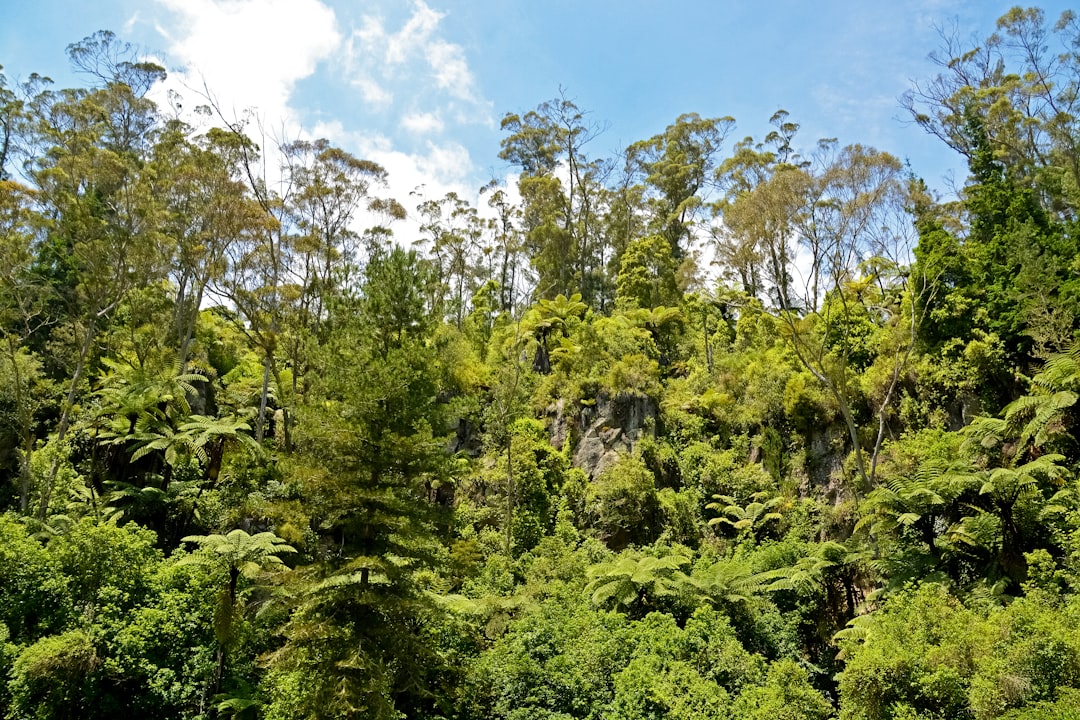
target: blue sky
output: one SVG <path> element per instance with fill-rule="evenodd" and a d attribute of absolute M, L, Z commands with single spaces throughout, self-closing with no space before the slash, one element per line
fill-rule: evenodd
<path fill-rule="evenodd" d="M 958 27 L 962 37 L 985 37 L 1011 3 L 974 0 L 817 1 L 671 0 L 415 0 L 408 2 L 321 0 L 109 0 L 79 3 L 62 0 L 2 0 L 0 7 L 0 60 L 10 81 L 38 71 L 63 85 L 79 82 L 69 71 L 63 48 L 99 29 L 109 29 L 163 61 L 188 111 L 200 102 L 196 90 L 207 86 L 230 112 L 253 106 L 270 134 L 324 136 L 355 154 L 384 164 L 400 199 L 422 182 L 429 197 L 453 189 L 473 197 L 480 184 L 511 171 L 498 156 L 501 118 L 506 112 L 523 112 L 563 92 L 607 128 L 587 149 L 594 156 L 604 156 L 661 131 L 681 113 L 735 117 L 738 125 L 731 141 L 768 132 L 768 118 L 780 107 L 803 126 L 798 139 L 809 149 L 820 136 L 872 145 L 906 159 L 931 186 L 944 191 L 950 170 L 963 180 L 963 165 L 948 149 L 906 121 L 897 100 L 914 79 L 929 77 L 935 69 L 926 56 L 940 45 L 937 28 Z M 1067 3 L 1043 3 L 1048 16 L 1055 19 Z"/>

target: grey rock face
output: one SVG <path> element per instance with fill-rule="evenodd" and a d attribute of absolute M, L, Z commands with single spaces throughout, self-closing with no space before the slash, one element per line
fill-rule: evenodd
<path fill-rule="evenodd" d="M 581 428 L 580 438 L 573 452 L 572 464 L 593 478 L 615 463 L 620 455 L 632 452 L 637 443 L 646 435 L 655 438 L 656 404 L 651 398 L 629 394 L 620 394 L 613 397 L 599 396 L 593 406 L 582 409 L 577 425 Z M 557 434 L 557 422 L 553 424 L 553 444 Z M 566 434 L 563 430 L 561 440 L 565 440 Z"/>

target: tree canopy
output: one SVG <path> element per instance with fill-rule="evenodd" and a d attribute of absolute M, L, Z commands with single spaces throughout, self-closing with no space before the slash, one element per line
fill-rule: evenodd
<path fill-rule="evenodd" d="M 966 160 L 969 173 L 956 199 L 942 202 L 892 153 L 851 140 L 804 140 L 797 119 L 778 109 L 764 138 L 737 137 L 735 119 L 683 113 L 653 135 L 602 155 L 604 123 L 565 94 L 503 117 L 500 157 L 515 167 L 517 188 L 493 183 L 469 193 L 391 198 L 385 168 L 320 138 L 269 138 L 246 120 L 192 128 L 150 100 L 166 71 L 104 30 L 67 48 L 86 86 L 12 85 L 0 72 L 0 714 L 5 718 L 380 718 L 525 720 L 1070 718 L 1080 712 L 1080 308 L 1080 138 L 1076 115 L 1080 30 L 1071 12 L 1052 23 L 1037 9 L 1014 8 L 985 40 L 943 40 L 936 76 L 917 80 L 901 103 L 916 123 Z"/>

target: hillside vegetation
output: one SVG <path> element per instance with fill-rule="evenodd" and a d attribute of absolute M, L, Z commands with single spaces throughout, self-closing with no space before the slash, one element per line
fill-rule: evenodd
<path fill-rule="evenodd" d="M 515 168 L 516 188 L 489 184 L 476 197 L 389 198 L 384 168 L 322 140 L 277 141 L 208 104 L 190 126 L 146 96 L 165 74 L 106 31 L 68 47 L 87 86 L 58 89 L 42 77 L 0 86 L 0 708 L 3 718 L 333 718 L 457 720 L 735 720 L 1043 720 L 1080 717 L 1080 220 L 1080 26 L 1016 8 L 983 43 L 946 48 L 938 76 L 919 81 L 903 102 L 911 118 L 967 160 L 969 174 L 957 199 L 941 202 L 897 157 L 862 144 L 802 138 L 796 120 L 779 110 L 765 138 L 737 137 L 733 119 L 685 115 L 613 158 L 588 154 L 600 126 L 565 96 L 504 118 L 500 157 Z"/>

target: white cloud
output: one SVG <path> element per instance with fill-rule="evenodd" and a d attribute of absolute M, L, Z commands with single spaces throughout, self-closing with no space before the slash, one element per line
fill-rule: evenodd
<path fill-rule="evenodd" d="M 159 0 L 176 18 L 175 26 L 161 31 L 170 43 L 168 50 L 171 58 L 185 66 L 181 81 L 197 89 L 208 88 L 222 103 L 227 114 L 253 108 L 270 123 L 296 124 L 295 113 L 288 104 L 296 82 L 314 73 L 318 64 L 332 55 L 341 47 L 342 39 L 333 10 L 317 0 Z"/>
<path fill-rule="evenodd" d="M 442 132 L 445 124 L 437 114 L 428 112 L 430 113 L 417 113 L 404 116 L 401 121 L 401 126 L 410 132 L 420 135 L 424 135 Z"/>
<path fill-rule="evenodd" d="M 421 0 L 415 0 L 411 15 L 398 30 L 388 29 L 380 17 L 366 15 L 359 28 L 352 33 L 346 44 L 345 63 L 350 82 L 360 88 L 367 100 L 381 109 L 386 109 L 391 100 L 430 106 L 439 103 L 448 108 L 454 101 L 463 107 L 456 107 L 454 116 L 464 122 L 490 123 L 491 104 L 481 98 L 463 47 L 440 36 L 440 24 L 446 14 L 435 11 Z M 391 99 L 389 91 L 381 93 L 372 90 L 388 87 L 396 88 Z"/>
<path fill-rule="evenodd" d="M 475 168 L 467 148 L 457 141 L 438 142 L 428 141 L 421 153 L 407 153 L 397 149 L 392 139 L 382 134 L 350 131 L 338 120 L 315 124 L 310 135 L 314 137 L 322 137 L 358 156 L 376 162 L 387 171 L 392 196 L 403 202 L 411 212 L 407 198 L 415 189 L 423 187 L 425 197 L 441 197 L 452 190 L 465 198 L 476 194 L 475 179 Z"/>
<path fill-rule="evenodd" d="M 448 90 L 454 97 L 464 100 L 474 100 L 474 81 L 460 46 L 442 42 L 437 42 L 429 45 L 426 51 L 426 57 L 431 68 L 437 85 L 441 89 Z"/>
<path fill-rule="evenodd" d="M 400 31 L 387 37 L 386 44 L 385 61 L 389 64 L 401 64 L 405 62 L 419 49 L 423 48 L 430 40 L 439 23 L 445 15 L 434 11 L 420 0 L 416 1 L 414 13 Z"/>
<path fill-rule="evenodd" d="M 315 125 L 312 132 L 319 137 L 325 137 L 359 156 L 377 163 L 387 171 L 389 186 L 385 193 L 403 203 L 411 218 L 393 228 L 398 242 L 406 245 L 419 237 L 419 221 L 414 217 L 417 204 L 423 199 L 438 199 L 453 191 L 461 197 L 475 199 L 477 189 L 474 180 L 475 169 L 467 149 L 458 142 L 427 142 L 423 152 L 407 153 L 397 149 L 391 139 L 383 135 L 372 133 L 350 132 L 338 121 Z"/>
<path fill-rule="evenodd" d="M 369 105 L 382 108 L 390 106 L 393 102 L 394 96 L 393 92 L 385 88 L 373 79 L 369 77 L 362 76 L 352 79 L 351 84 L 359 89 L 365 102 Z"/>
<path fill-rule="evenodd" d="M 440 35 L 443 15 L 417 0 L 405 22 L 389 29 L 378 16 L 364 17 L 356 28 L 341 28 L 332 9 L 319 0 L 157 0 L 174 17 L 155 26 L 166 42 L 170 63 L 182 69 L 170 71 L 170 87 L 183 93 L 185 114 L 203 101 L 190 90 L 209 90 L 228 121 L 252 109 L 258 121 L 247 130 L 256 136 L 264 128 L 268 138 L 255 138 L 268 152 L 276 140 L 323 137 L 354 155 L 380 164 L 387 171 L 389 185 L 384 194 L 401 202 L 411 214 L 420 199 L 412 194 L 418 189 L 424 198 L 440 198 L 451 191 L 476 201 L 476 169 L 464 144 L 436 138 L 445 130 L 445 118 L 457 122 L 490 122 L 490 104 L 480 98 L 463 48 Z M 398 135 L 381 134 L 350 125 L 351 116 L 334 117 L 337 98 L 328 99 L 316 115 L 297 105 L 296 85 L 325 68 L 346 71 L 337 78 L 341 91 L 358 93 L 368 109 L 397 120 Z M 418 221 L 411 219 L 393 228 L 400 243 L 407 244 L 419 236 Z M 275 182 L 275 163 L 268 158 L 268 181 Z M 400 143 L 419 142 L 414 151 L 405 151 Z M 358 219 L 358 230 L 371 220 Z"/>

